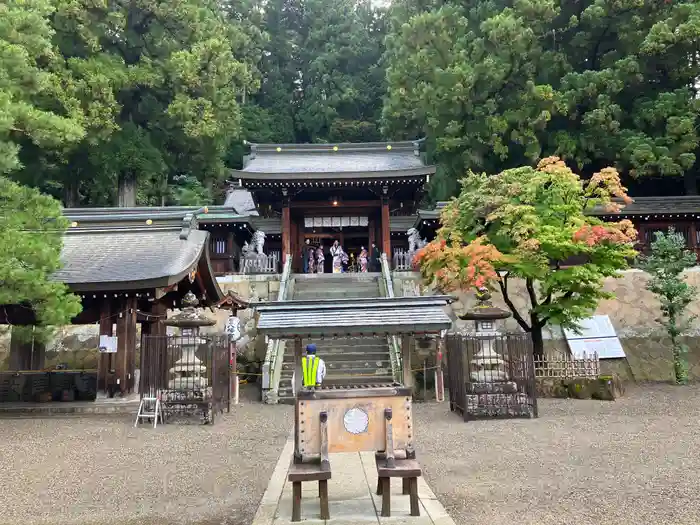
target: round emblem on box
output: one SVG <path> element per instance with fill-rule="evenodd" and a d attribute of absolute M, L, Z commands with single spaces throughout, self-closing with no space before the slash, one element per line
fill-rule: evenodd
<path fill-rule="evenodd" d="M 350 409 L 345 413 L 343 421 L 345 429 L 352 434 L 358 434 L 366 432 L 368 428 L 369 418 L 367 413 L 361 409 L 357 407 Z"/>

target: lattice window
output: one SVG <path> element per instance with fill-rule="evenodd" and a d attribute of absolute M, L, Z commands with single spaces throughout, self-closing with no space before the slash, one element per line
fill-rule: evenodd
<path fill-rule="evenodd" d="M 212 250 L 215 255 L 222 255 L 227 253 L 227 243 L 225 237 L 212 237 Z"/>

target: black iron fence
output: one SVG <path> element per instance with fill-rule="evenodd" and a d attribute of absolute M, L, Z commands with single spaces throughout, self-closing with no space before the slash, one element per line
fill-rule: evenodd
<path fill-rule="evenodd" d="M 206 334 L 198 336 L 144 336 L 142 341 L 140 389 L 141 396 L 160 395 L 164 411 L 167 416 L 179 415 L 188 416 L 200 414 L 209 422 L 213 421 L 214 415 L 230 409 L 231 379 L 228 341 L 226 337 Z"/>
<path fill-rule="evenodd" d="M 446 341 L 448 375 L 447 386 L 449 395 L 450 409 L 462 415 L 465 421 L 477 419 L 526 417 L 537 417 L 537 403 L 535 391 L 535 376 L 531 342 L 529 334 L 514 334 L 482 335 L 451 334 L 447 336 Z"/>

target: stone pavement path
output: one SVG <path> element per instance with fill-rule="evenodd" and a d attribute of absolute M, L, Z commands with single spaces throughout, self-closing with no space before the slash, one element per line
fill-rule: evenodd
<path fill-rule="evenodd" d="M 339 453 L 331 455 L 332 478 L 329 482 L 329 492 L 330 520 L 321 520 L 318 499 L 318 490 L 316 481 L 302 484 L 302 524 L 353 525 L 455 525 L 423 478 L 419 478 L 418 488 L 421 507 L 421 517 L 413 517 L 409 516 L 409 497 L 401 494 L 401 483 L 399 479 L 392 480 L 392 516 L 388 518 L 380 517 L 381 497 L 375 494 L 377 480 L 374 453 Z M 294 441 L 290 439 L 285 445 L 253 521 L 253 525 L 290 525 L 292 506 L 292 485 L 286 481 L 288 470 L 293 454 Z"/>

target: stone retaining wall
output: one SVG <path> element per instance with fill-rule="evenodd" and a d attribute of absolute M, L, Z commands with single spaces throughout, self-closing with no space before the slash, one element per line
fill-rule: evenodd
<path fill-rule="evenodd" d="M 601 302 L 596 313 L 609 316 L 626 353 L 627 359 L 605 359 L 601 361 L 601 373 L 605 375 L 617 374 L 624 380 L 649 381 L 669 381 L 672 377 L 672 358 L 670 341 L 657 321 L 660 315 L 659 303 L 655 296 L 645 288 L 649 276 L 638 269 L 621 272 L 619 279 L 608 279 L 604 288 L 614 294 L 616 298 Z M 700 380 L 700 296 L 688 308 L 689 315 L 696 316 L 683 340 L 689 349 L 689 377 L 693 380 Z M 394 277 L 394 288 L 397 295 L 414 295 L 418 289 L 423 296 L 434 292 L 420 283 L 420 274 L 413 272 L 395 272 Z M 457 301 L 450 306 L 447 311 L 453 321 L 453 330 L 462 331 L 469 328 L 469 322 L 460 320 L 458 316 L 477 302 L 473 293 L 456 293 Z M 546 330 L 545 352 L 554 356 L 567 352 L 567 345 L 561 330 L 554 329 Z M 508 285 L 512 291 L 511 297 L 516 307 L 524 314 L 527 310 L 528 299 L 523 283 L 515 280 Z M 700 268 L 695 268 L 685 273 L 687 281 L 700 289 Z M 419 348 L 412 358 L 421 363 L 428 353 Z M 508 309 L 497 291 L 493 296 L 493 304 Z M 517 324 L 512 318 L 504 323 L 508 330 L 520 330 Z"/>

